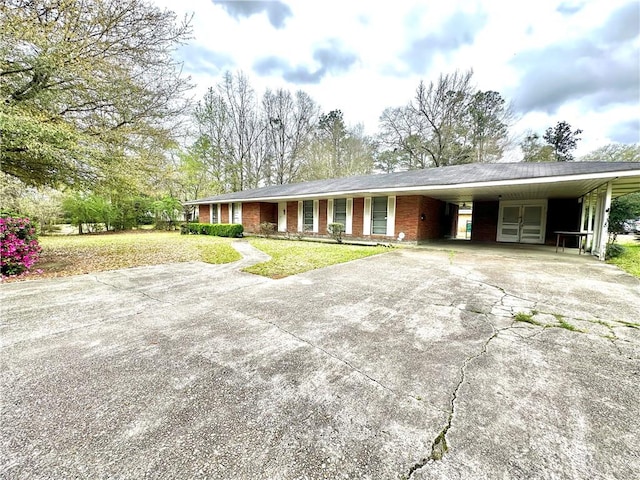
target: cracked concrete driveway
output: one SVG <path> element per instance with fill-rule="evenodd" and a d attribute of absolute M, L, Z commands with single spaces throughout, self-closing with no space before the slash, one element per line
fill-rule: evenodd
<path fill-rule="evenodd" d="M 624 322 L 637 322 L 640 299 L 640 281 L 586 256 L 499 249 L 463 249 L 457 252 L 417 249 L 404 249 L 279 280 L 271 280 L 238 272 L 238 264 L 219 266 L 194 263 L 145 267 L 65 278 L 2 285 L 2 361 L 1 478 L 216 478 L 285 479 L 303 478 L 436 479 L 640 479 L 640 330 Z M 535 324 L 513 321 L 518 312 L 528 313 Z"/>

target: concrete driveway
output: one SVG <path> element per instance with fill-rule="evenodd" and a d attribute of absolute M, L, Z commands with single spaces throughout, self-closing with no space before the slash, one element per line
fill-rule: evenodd
<path fill-rule="evenodd" d="M 238 264 L 219 266 L 196 263 L 144 267 L 67 278 L 2 284 L 1 453 L 0 478 L 101 478 L 394 479 L 640 479 L 640 330 L 625 322 L 638 322 L 640 281 L 587 256 L 521 250 L 456 248 L 456 252 L 445 250 L 405 249 L 280 280 L 271 280 L 238 272 Z M 517 313 L 533 314 L 535 324 L 513 321 Z"/>

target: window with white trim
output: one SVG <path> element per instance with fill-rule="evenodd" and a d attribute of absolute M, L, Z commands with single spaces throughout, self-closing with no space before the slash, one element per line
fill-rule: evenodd
<path fill-rule="evenodd" d="M 346 226 L 347 208 L 346 203 L 346 199 L 334 199 L 333 204 L 333 223 L 340 223 L 344 226 Z"/>
<path fill-rule="evenodd" d="M 218 205 L 216 204 L 211 204 L 210 206 L 211 218 L 211 222 L 209 223 L 215 224 L 219 223 L 218 209 Z"/>
<path fill-rule="evenodd" d="M 371 216 L 371 233 L 385 235 L 387 234 L 387 217 L 388 197 L 372 197 Z"/>
<path fill-rule="evenodd" d="M 242 204 L 239 202 L 234 203 L 230 204 L 232 208 L 232 216 L 231 214 L 232 222 L 230 223 L 237 224 L 242 224 Z"/>
<path fill-rule="evenodd" d="M 310 232 L 314 230 L 314 204 L 313 200 L 304 200 L 303 203 L 303 231 Z"/>

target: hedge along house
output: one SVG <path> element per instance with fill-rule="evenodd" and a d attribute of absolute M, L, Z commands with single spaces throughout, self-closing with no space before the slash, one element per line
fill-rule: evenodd
<path fill-rule="evenodd" d="M 328 224 L 336 222 L 345 225 L 345 238 L 385 242 L 400 240 L 416 242 L 455 237 L 460 205 L 473 205 L 471 241 L 543 244 L 555 244 L 557 231 L 582 233 L 594 254 L 603 260 L 608 233 L 608 213 L 613 198 L 640 190 L 640 163 L 584 162 L 563 163 L 517 163 L 473 164 L 288 184 L 270 186 L 185 202 L 198 207 L 200 223 L 241 223 L 247 233 L 257 233 L 262 222 L 277 224 L 277 230 L 307 236 L 326 236 Z"/>

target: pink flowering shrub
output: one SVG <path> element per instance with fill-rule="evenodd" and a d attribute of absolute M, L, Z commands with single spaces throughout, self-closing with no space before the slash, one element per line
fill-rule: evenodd
<path fill-rule="evenodd" d="M 35 263 L 38 260 L 41 249 L 37 241 L 35 227 L 28 218 L 6 216 L 0 216 L 0 269 L 2 277 L 19 275 L 29 270 Z"/>

